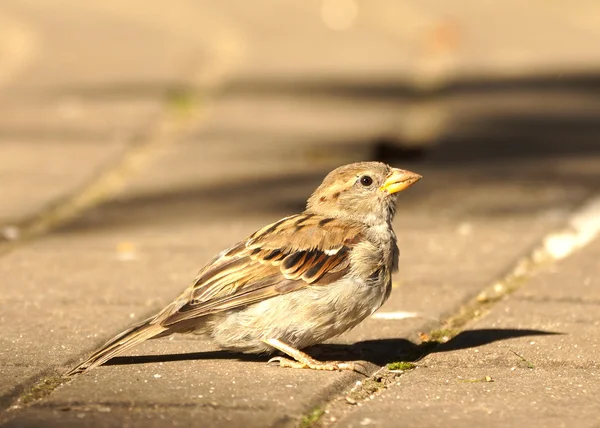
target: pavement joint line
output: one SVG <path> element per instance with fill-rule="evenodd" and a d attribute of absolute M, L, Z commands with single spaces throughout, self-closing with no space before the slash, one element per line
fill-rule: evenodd
<path fill-rule="evenodd" d="M 219 404 L 215 402 L 195 403 L 164 403 L 158 404 L 149 402 L 133 403 L 130 401 L 118 401 L 101 400 L 93 402 L 73 401 L 57 402 L 49 404 L 43 403 L 38 404 L 40 408 L 59 409 L 69 408 L 71 410 L 107 407 L 114 408 L 132 408 L 156 410 L 165 409 L 207 408 L 250 411 L 255 410 L 265 411 L 269 408 L 263 405 L 253 406 L 249 406 Z"/>
<path fill-rule="evenodd" d="M 439 328 L 426 333 L 421 333 L 423 353 L 413 360 L 418 361 L 435 351 L 439 346 L 451 340 L 473 321 L 483 317 L 499 302 L 525 285 L 529 279 L 543 267 L 559 261 L 573 254 L 587 245 L 600 235 L 600 193 L 586 200 L 581 206 L 570 213 L 563 226 L 545 235 L 540 241 L 528 254 L 517 261 L 511 270 L 492 285 L 485 288 L 476 296 L 460 307 L 453 315 L 449 315 Z M 306 428 L 320 428 L 334 425 L 338 415 L 349 413 L 360 402 L 377 395 L 394 383 L 393 378 L 366 396 L 362 394 L 363 398 L 342 403 L 342 399 L 351 393 L 361 395 L 360 390 L 370 386 L 358 385 L 323 404 L 318 409 L 323 411 Z M 372 373 L 367 379 L 375 378 L 391 372 L 385 364 L 382 368 Z M 310 419 L 310 412 L 304 418 Z M 311 412 L 318 408 L 312 407 Z M 330 416 L 329 420 L 324 416 Z"/>

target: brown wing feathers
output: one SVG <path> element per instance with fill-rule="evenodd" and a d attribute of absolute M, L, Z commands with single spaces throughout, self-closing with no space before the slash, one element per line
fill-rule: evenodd
<path fill-rule="evenodd" d="M 360 229 L 337 220 L 309 214 L 301 214 L 285 218 L 265 227 L 254 234 L 246 241 L 238 244 L 224 253 L 222 257 L 206 268 L 199 274 L 186 302 L 174 313 L 170 313 L 161 321 L 161 325 L 172 325 L 181 321 L 243 306 L 310 285 L 326 285 L 344 276 L 349 268 L 349 251 L 359 237 Z M 303 228 L 303 240 L 299 243 L 296 233 Z"/>
<path fill-rule="evenodd" d="M 360 229 L 336 219 L 307 214 L 301 214 L 286 218 L 259 231 L 250 237 L 246 244 L 247 248 L 252 249 L 251 257 L 262 263 L 269 263 L 279 267 L 283 275 L 289 279 L 301 279 L 310 284 L 315 283 L 327 274 L 333 274 L 349 267 L 348 252 L 349 248 L 356 242 Z M 302 234 L 296 233 L 302 229 Z"/>

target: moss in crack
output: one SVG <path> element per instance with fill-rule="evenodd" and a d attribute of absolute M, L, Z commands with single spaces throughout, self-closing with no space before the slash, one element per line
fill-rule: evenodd
<path fill-rule="evenodd" d="M 306 415 L 301 419 L 299 424 L 298 427 L 301 428 L 309 428 L 316 424 L 318 422 L 325 412 L 322 408 L 314 408 L 310 413 Z"/>
<path fill-rule="evenodd" d="M 26 405 L 50 395 L 53 391 L 64 383 L 69 380 L 65 378 L 60 376 L 54 376 L 43 379 L 21 395 L 18 400 L 19 404 Z"/>
<path fill-rule="evenodd" d="M 411 370 L 417 367 L 414 363 L 402 361 L 398 361 L 396 362 L 392 362 L 387 364 L 387 369 L 390 370 L 399 370 L 406 371 Z"/>
<path fill-rule="evenodd" d="M 356 404 L 378 393 L 393 383 L 400 374 L 400 372 L 392 372 L 387 368 L 383 368 L 370 377 L 356 383 L 356 385 L 346 394 L 345 401 L 350 404 Z"/>

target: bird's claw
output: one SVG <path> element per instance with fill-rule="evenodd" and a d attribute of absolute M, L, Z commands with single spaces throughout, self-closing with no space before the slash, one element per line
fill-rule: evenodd
<path fill-rule="evenodd" d="M 347 370 L 356 371 L 356 366 L 354 362 L 327 361 L 323 362 L 315 360 L 309 360 L 300 362 L 278 356 L 272 358 L 268 361 L 268 365 L 275 362 L 278 363 L 280 367 L 289 368 L 306 368 L 314 370 L 339 371 Z"/>

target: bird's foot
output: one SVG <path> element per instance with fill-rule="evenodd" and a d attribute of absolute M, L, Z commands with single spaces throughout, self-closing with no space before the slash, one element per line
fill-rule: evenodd
<path fill-rule="evenodd" d="M 324 362 L 316 360 L 307 354 L 279 340 L 273 338 L 264 340 L 264 342 L 293 358 L 293 360 L 278 356 L 270 359 L 268 363 L 278 362 L 280 367 L 310 369 L 315 370 L 338 371 L 346 370 L 355 371 L 364 375 L 363 371 L 359 370 L 360 365 L 354 362 L 326 361 Z"/>
<path fill-rule="evenodd" d="M 340 371 L 344 370 L 357 371 L 354 362 L 326 361 L 319 361 L 307 356 L 299 361 L 296 361 L 279 356 L 270 359 L 268 363 L 278 362 L 280 367 L 305 369 L 333 371 Z"/>

